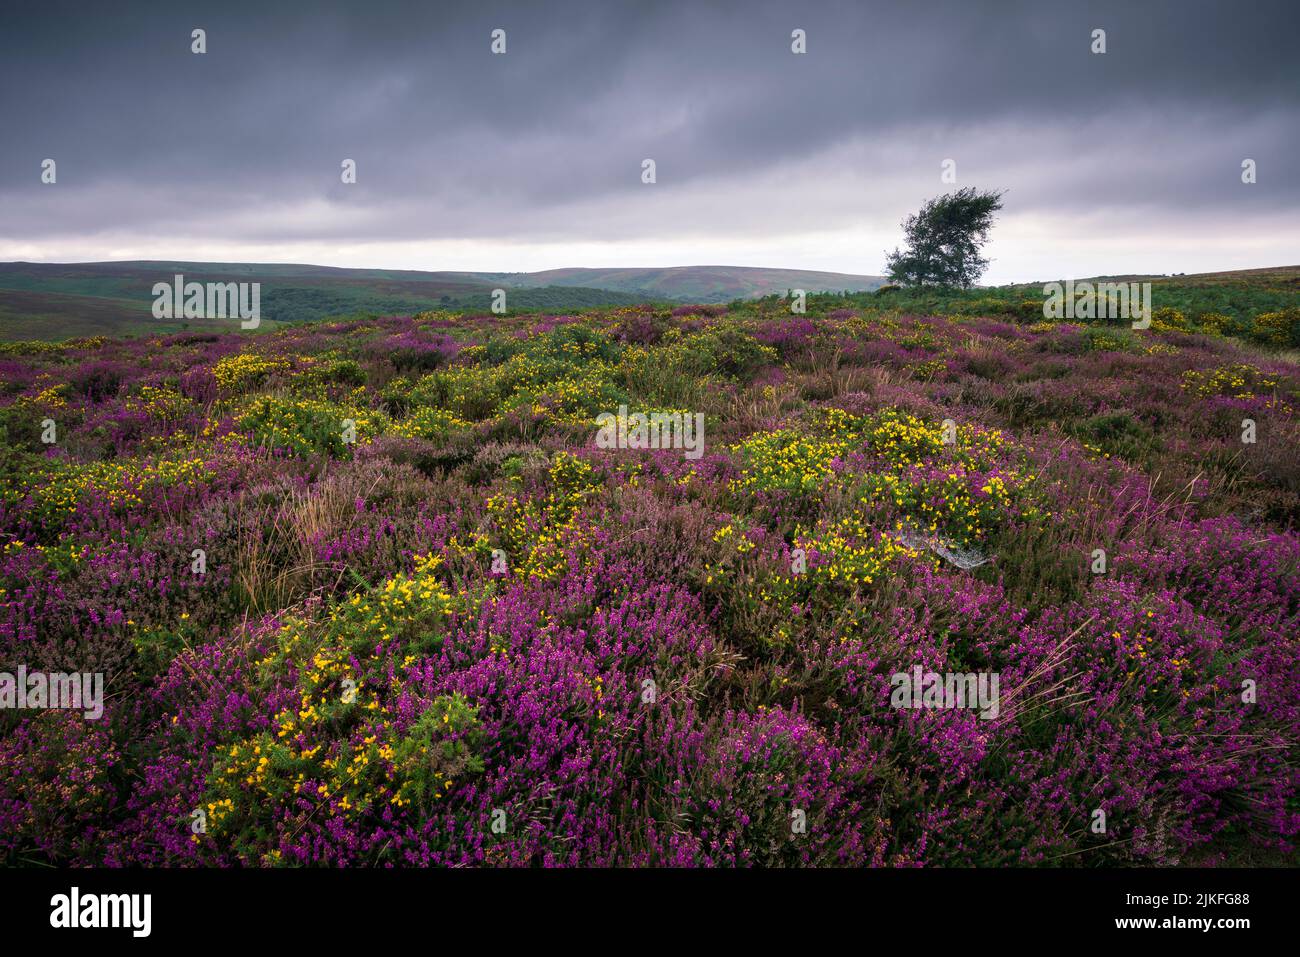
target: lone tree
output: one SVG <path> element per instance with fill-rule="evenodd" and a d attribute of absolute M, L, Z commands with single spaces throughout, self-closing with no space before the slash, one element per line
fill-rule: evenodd
<path fill-rule="evenodd" d="M 921 210 L 904 221 L 908 250 L 901 252 L 896 249 L 886 257 L 889 279 L 906 285 L 923 286 L 928 285 L 970 287 L 987 267 L 988 261 L 979 255 L 993 221 L 994 213 L 1002 207 L 1000 192 L 978 192 L 971 186 L 928 201 Z"/>

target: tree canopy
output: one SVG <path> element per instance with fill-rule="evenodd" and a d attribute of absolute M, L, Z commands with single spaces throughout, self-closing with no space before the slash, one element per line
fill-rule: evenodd
<path fill-rule="evenodd" d="M 970 287 L 988 267 L 988 261 L 979 255 L 996 213 L 1002 206 L 1000 192 L 978 191 L 973 187 L 965 188 L 927 201 L 920 211 L 903 221 L 908 248 L 903 251 L 896 249 L 886 257 L 889 279 L 906 285 L 921 286 Z"/>

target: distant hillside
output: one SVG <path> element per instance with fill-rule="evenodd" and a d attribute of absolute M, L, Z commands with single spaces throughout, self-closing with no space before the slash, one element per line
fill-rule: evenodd
<path fill-rule="evenodd" d="M 597 288 L 638 294 L 642 297 L 704 303 L 717 303 L 784 293 L 792 289 L 802 289 L 808 292 L 871 291 L 885 283 L 885 277 L 805 270 L 708 265 L 658 268 L 568 268 L 521 274 L 487 273 L 469 274 L 523 286 L 568 286 Z"/>
<path fill-rule="evenodd" d="M 507 306 L 513 311 L 567 312 L 602 306 L 634 304 L 646 301 L 646 295 L 571 286 L 531 285 L 517 288 L 473 274 L 392 270 L 346 269 L 310 265 L 131 261 L 127 262 L 65 264 L 0 263 L 0 339 L 61 339 L 75 336 L 148 334 L 186 330 L 229 329 L 229 320 L 159 320 L 152 317 L 153 285 L 181 273 L 189 281 L 208 282 L 259 281 L 263 330 L 289 323 L 362 313 L 399 314 L 438 309 L 485 313 L 490 307 L 493 288 L 508 288 Z"/>
<path fill-rule="evenodd" d="M 1300 348 L 1300 328 L 1288 311 L 1300 310 L 1300 267 L 1288 266 L 1201 274 L 1092 276 L 1086 282 L 1151 282 L 1151 306 L 1157 313 L 1156 318 L 1164 327 L 1250 340 L 1269 346 Z M 857 293 L 832 298 L 843 305 L 870 311 L 886 310 L 901 314 L 931 316 L 1001 317 L 1029 325 L 1044 321 L 1044 280 L 1034 282 L 960 289 L 886 286 L 872 293 Z"/>
<path fill-rule="evenodd" d="M 432 309 L 478 312 L 490 309 L 493 288 L 505 288 L 510 311 L 572 312 L 590 308 L 656 301 L 670 303 L 715 303 L 780 293 L 796 288 L 810 292 L 876 289 L 884 281 L 877 277 L 797 270 L 715 266 L 650 269 L 561 269 L 535 273 L 431 272 L 410 270 L 352 269 L 302 264 L 215 263 L 161 261 L 130 261 L 74 264 L 0 263 L 0 339 L 61 339 L 75 336 L 145 334 L 186 330 L 229 329 L 229 320 L 157 320 L 152 316 L 153 285 L 180 273 L 190 282 L 261 282 L 262 328 L 361 313 L 400 314 Z"/>
<path fill-rule="evenodd" d="M 1076 277 L 1074 281 L 1102 282 L 1107 281 L 1149 281 L 1153 283 L 1200 286 L 1224 283 L 1247 284 L 1254 287 L 1269 286 L 1283 287 L 1300 285 L 1300 265 L 1264 267 L 1203 273 L 1143 274 L 1116 274 Z M 1065 281 L 1058 278 L 999 286 L 978 288 L 1041 288 L 1046 282 Z"/>

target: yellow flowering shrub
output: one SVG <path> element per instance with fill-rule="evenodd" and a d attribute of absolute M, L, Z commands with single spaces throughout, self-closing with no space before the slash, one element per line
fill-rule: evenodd
<path fill-rule="evenodd" d="M 291 368 L 291 363 L 286 359 L 274 356 L 265 356 L 254 353 L 239 353 L 224 357 L 214 364 L 212 371 L 221 392 L 226 395 L 238 394 L 259 385 L 274 373 L 285 372 Z"/>
<path fill-rule="evenodd" d="M 761 551 L 748 533 L 737 530 L 733 522 L 718 528 L 712 539 L 720 548 L 715 560 L 704 568 L 704 587 L 721 595 L 729 621 L 751 623 L 739 627 L 740 632 L 753 633 L 755 621 L 763 645 L 781 645 L 791 638 L 799 614 L 830 615 L 849 629 L 859 627 L 864 609 L 856 599 L 867 591 L 878 587 L 894 564 L 903 557 L 916 557 L 920 554 L 904 546 L 891 535 L 871 527 L 863 515 L 851 515 L 796 529 L 789 552 Z"/>
<path fill-rule="evenodd" d="M 32 505 L 38 515 L 55 523 L 75 512 L 80 502 L 92 494 L 104 499 L 111 508 L 132 508 L 141 506 L 145 490 L 158 486 L 196 485 L 209 480 L 214 474 L 201 458 L 182 456 L 162 457 L 153 461 L 131 459 L 79 463 L 68 460 L 55 460 L 47 474 L 47 479 L 30 491 Z"/>
<path fill-rule="evenodd" d="M 1252 337 L 1258 341 L 1277 346 L 1289 346 L 1300 345 L 1300 308 L 1289 308 L 1281 310 L 1263 313 L 1256 316 L 1254 320 L 1251 333 Z"/>
<path fill-rule="evenodd" d="M 512 556 L 511 571 L 517 575 L 550 578 L 558 577 L 567 567 L 567 551 L 588 541 L 586 534 L 576 523 L 577 511 L 600 487 L 590 463 L 562 451 L 555 456 L 548 473 L 548 491 L 541 501 L 504 493 L 487 498 L 486 508 L 500 547 Z"/>
<path fill-rule="evenodd" d="M 788 491 L 802 493 L 816 492 L 835 473 L 836 465 L 853 447 L 852 437 L 846 435 L 817 438 L 792 429 L 755 433 L 733 449 L 741 455 L 745 464 L 740 478 L 732 484 L 735 489 L 741 491 Z"/>
<path fill-rule="evenodd" d="M 460 418 L 450 411 L 428 407 L 423 407 L 415 410 L 404 419 L 394 423 L 391 430 L 393 434 L 409 437 L 433 440 L 444 440 L 455 431 L 470 427 L 472 423 Z"/>
<path fill-rule="evenodd" d="M 1186 331 L 1188 327 L 1188 321 L 1184 313 L 1172 307 L 1165 306 L 1153 309 L 1151 320 L 1151 328 L 1156 332 L 1173 331 Z"/>
<path fill-rule="evenodd" d="M 1235 325 L 1235 321 L 1232 316 L 1210 312 L 1199 315 L 1196 319 L 1196 325 L 1200 331 L 1219 336 L 1227 335 Z"/>
<path fill-rule="evenodd" d="M 143 384 L 124 400 L 124 406 L 128 411 L 142 412 L 154 420 L 165 423 L 176 423 L 183 417 L 194 411 L 194 403 L 174 388 L 165 388 Z"/>
<path fill-rule="evenodd" d="M 1266 375 L 1248 364 L 1235 364 L 1210 370 L 1188 370 L 1182 375 L 1181 388 L 1199 396 L 1225 396 L 1240 399 L 1250 399 L 1276 388 L 1278 380 L 1276 376 Z"/>
<path fill-rule="evenodd" d="M 441 642 L 441 625 L 444 618 L 456 605 L 456 601 L 439 580 L 438 571 L 444 561 L 441 555 L 416 556 L 413 573 L 393 576 L 366 595 L 356 595 L 335 607 L 330 614 L 329 627 L 346 649 L 355 653 L 365 652 L 377 645 L 394 640 L 402 640 L 414 648 L 434 647 Z"/>
<path fill-rule="evenodd" d="M 285 450 L 296 455 L 323 453 L 335 457 L 345 457 L 351 446 L 368 442 L 387 428 L 388 420 L 384 413 L 355 404 L 342 404 L 320 399 L 278 396 L 258 396 L 247 402 L 236 417 L 236 425 L 242 430 L 251 432 L 258 444 L 268 448 Z"/>
<path fill-rule="evenodd" d="M 442 580 L 442 555 L 419 555 L 410 574 L 400 574 L 333 606 L 324 618 L 284 615 L 269 653 L 257 663 L 256 673 L 269 684 L 285 673 L 296 674 L 296 700 L 276 714 L 273 727 L 220 748 L 215 757 L 201 808 L 207 816 L 207 834 L 239 850 L 254 847 L 258 823 L 279 808 L 306 800 L 350 820 L 388 806 L 428 805 L 443 797 L 458 780 L 481 771 L 477 710 L 459 694 L 436 697 L 405 732 L 399 732 L 392 705 L 402 686 L 387 673 L 384 646 L 402 651 L 398 675 L 433 651 L 442 643 L 446 617 L 454 610 L 472 611 L 473 599 L 464 593 L 453 596 Z"/>

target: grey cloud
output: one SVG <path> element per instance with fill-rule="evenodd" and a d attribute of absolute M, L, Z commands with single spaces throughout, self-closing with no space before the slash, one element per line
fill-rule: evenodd
<path fill-rule="evenodd" d="M 1300 207 L 1300 65 L 1291 48 L 1300 9 L 1288 2 L 1204 3 L 550 3 L 544 4 L 326 3 L 285 10 L 273 4 L 8 4 L 0 31 L 0 238 L 18 240 L 109 232 L 218 232 L 247 239 L 529 237 L 601 238 L 788 227 L 763 216 L 764 206 L 831 225 L 896 214 L 939 190 L 938 161 L 953 156 L 964 182 L 1007 189 L 1009 213 L 1053 213 L 1135 205 L 1171 222 L 1198 210 L 1250 219 Z M 1244 192 L 1235 171 L 1246 155 L 1259 161 L 1260 183 Z M 660 182 L 649 196 L 638 181 L 641 158 L 657 160 Z M 59 187 L 41 187 L 38 162 L 47 155 L 59 160 Z M 490 56 L 487 34 L 497 26 L 508 29 L 509 54 Z M 356 158 L 361 175 L 355 188 L 338 183 L 339 162 Z M 189 31 L 197 25 L 208 30 L 208 55 L 189 53 Z M 795 26 L 808 30 L 809 54 L 792 56 L 788 36 Z M 1094 57 L 1087 48 L 1093 27 L 1107 29 L 1108 53 Z M 722 221 L 703 221 L 691 211 L 706 208 Z"/>

